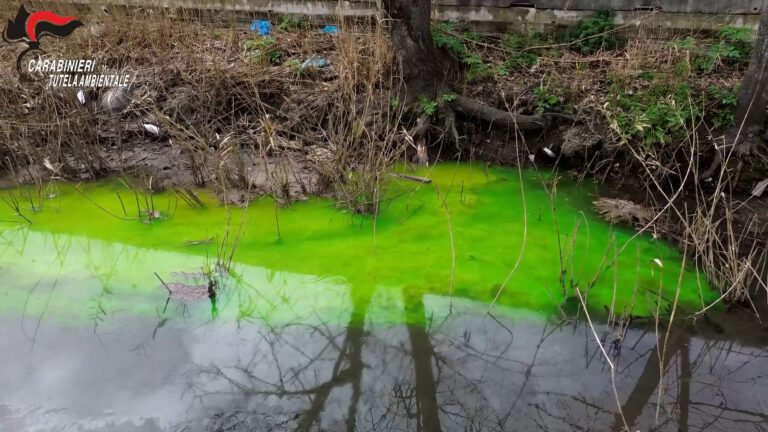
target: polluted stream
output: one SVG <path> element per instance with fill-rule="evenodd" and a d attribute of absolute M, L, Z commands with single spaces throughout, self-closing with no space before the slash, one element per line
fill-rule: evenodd
<path fill-rule="evenodd" d="M 182 190 L 148 194 L 120 179 L 84 184 L 55 183 L 1 190 L 0 229 L 0 431 L 355 431 L 660 430 L 767 430 L 768 338 L 753 316 L 714 305 L 719 297 L 693 263 L 665 241 L 602 221 L 591 209 L 596 187 L 534 172 L 466 164 L 443 164 L 410 172 L 401 167 L 394 170 L 428 183 L 392 175 L 381 195 L 376 216 L 357 214 L 328 199 L 315 198 L 280 207 L 269 196 L 251 202 L 246 209 L 220 204 L 208 190 Z M 673 311 L 676 317 L 671 332 L 667 323 Z"/>

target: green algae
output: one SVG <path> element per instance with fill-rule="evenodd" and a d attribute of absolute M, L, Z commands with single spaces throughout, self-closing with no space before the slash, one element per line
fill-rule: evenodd
<path fill-rule="evenodd" d="M 561 178 L 556 183 L 532 171 L 523 171 L 522 191 L 517 170 L 466 164 L 443 164 L 406 173 L 434 180 L 429 185 L 396 178 L 388 180 L 377 216 L 359 215 L 340 209 L 330 200 L 315 198 L 276 210 L 269 196 L 251 203 L 247 210 L 219 204 L 208 191 L 196 191 L 207 206 L 193 209 L 172 192 L 156 193 L 148 201 L 115 180 L 76 186 L 60 184 L 45 192 L 53 196 L 43 200 L 41 209 L 32 209 L 23 189 L 2 192 L 17 197 L 29 225 L 8 206 L 0 209 L 0 266 L 4 274 L 0 295 L 5 297 L 0 313 L 52 314 L 63 317 L 90 317 L 95 325 L 113 312 L 145 316 L 165 313 L 166 292 L 157 278 L 194 284 L 205 283 L 202 276 L 189 281 L 173 272 L 196 273 L 215 264 L 220 239 L 238 240 L 232 268 L 219 298 L 219 308 L 231 317 L 282 321 L 319 319 L 344 322 L 352 311 L 364 308 L 368 320 L 383 324 L 423 321 L 423 312 L 411 318 L 408 299 L 425 296 L 462 299 L 489 305 L 517 261 L 526 239 L 522 259 L 498 298 L 496 313 L 524 309 L 546 316 L 558 313 L 560 306 L 577 303 L 574 285 L 579 287 L 592 311 L 600 315 L 609 307 L 639 315 L 652 315 L 660 292 L 662 304 L 675 297 L 682 260 L 675 248 L 645 235 L 633 239 L 634 231 L 610 226 L 592 214 L 589 191 Z M 680 282 L 679 306 L 693 311 L 718 297 L 688 265 Z M 140 208 L 153 206 L 161 217 L 148 223 Z M 556 219 L 543 184 L 555 191 Z M 207 300 L 188 305 L 185 310 L 205 309 Z M 242 216 L 242 233 L 236 234 Z"/>

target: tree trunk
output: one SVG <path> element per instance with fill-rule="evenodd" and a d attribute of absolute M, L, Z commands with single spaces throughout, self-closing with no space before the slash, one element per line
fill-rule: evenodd
<path fill-rule="evenodd" d="M 735 139 L 737 135 L 746 143 L 750 141 L 750 136 L 759 134 L 763 128 L 768 100 L 765 95 L 768 81 L 768 10 L 765 10 L 762 15 L 752 57 L 747 71 L 739 92 L 739 104 L 734 114 L 735 122 L 735 127 L 729 136 Z M 743 146 L 739 146 L 740 153 L 744 153 Z"/>
<path fill-rule="evenodd" d="M 758 32 L 749 66 L 741 85 L 738 96 L 738 105 L 734 113 L 735 125 L 725 136 L 727 144 L 733 144 L 739 157 L 750 155 L 753 144 L 763 129 L 768 101 L 766 97 L 766 90 L 768 86 L 768 48 L 768 8 L 762 14 Z M 711 178 L 722 164 L 723 156 L 720 152 L 716 152 L 715 157 L 709 167 L 699 175 L 700 180 Z M 739 166 L 743 161 L 739 161 Z"/>
<path fill-rule="evenodd" d="M 446 84 L 447 70 L 446 64 L 433 40 L 431 30 L 431 0 L 382 0 L 382 5 L 391 20 L 391 37 L 396 57 L 401 69 L 406 89 L 405 102 L 410 103 L 422 96 L 429 100 L 436 100 L 438 96 L 449 92 Z M 547 118 L 538 115 L 522 116 L 497 109 L 459 95 L 446 109 L 453 108 L 467 116 L 476 118 L 496 125 L 523 130 L 542 129 L 548 126 Z"/>
<path fill-rule="evenodd" d="M 411 102 L 421 95 L 431 100 L 435 98 L 445 79 L 444 68 L 439 67 L 442 62 L 438 51 L 433 41 L 430 27 L 431 19 L 431 0 L 383 0 L 383 6 L 391 21 L 391 36 L 397 60 L 401 68 L 406 89 L 406 102 Z"/>
<path fill-rule="evenodd" d="M 539 115 L 516 115 L 507 111 L 499 110 L 463 96 L 457 95 L 451 105 L 455 109 L 466 116 L 480 119 L 490 123 L 495 126 L 504 127 L 511 129 L 530 130 L 544 129 L 547 125 L 547 119 Z"/>

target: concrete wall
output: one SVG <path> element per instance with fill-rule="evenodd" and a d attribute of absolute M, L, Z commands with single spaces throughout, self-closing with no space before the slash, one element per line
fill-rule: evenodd
<path fill-rule="evenodd" d="M 458 6 L 486 6 L 506 8 L 511 7 L 532 7 L 538 9 L 554 9 L 575 11 L 580 10 L 594 11 L 600 9 L 608 9 L 620 11 L 651 10 L 657 10 L 670 13 L 697 13 L 718 14 L 722 13 L 735 14 L 753 14 L 760 13 L 764 4 L 763 0 L 433 0 L 435 4 Z"/>
<path fill-rule="evenodd" d="M 620 24 L 638 23 L 637 28 L 655 29 L 660 31 L 701 30 L 715 30 L 727 25 L 746 26 L 756 29 L 765 0 L 434 0 L 433 18 L 437 20 L 462 21 L 473 24 L 480 30 L 503 30 L 510 26 L 530 30 L 542 30 L 558 26 L 570 26 L 603 8 L 615 11 L 616 22 Z M 208 10 L 229 17 L 245 21 L 256 15 L 295 14 L 318 17 L 337 16 L 375 16 L 377 9 L 375 0 L 154 0 L 71 0 L 72 3 L 125 5 Z"/>

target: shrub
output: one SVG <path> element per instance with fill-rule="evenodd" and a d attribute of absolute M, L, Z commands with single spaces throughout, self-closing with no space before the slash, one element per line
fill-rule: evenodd
<path fill-rule="evenodd" d="M 550 92 L 546 87 L 540 86 L 534 90 L 534 100 L 536 104 L 536 113 L 541 114 L 550 109 L 558 103 L 558 97 Z"/>
<path fill-rule="evenodd" d="M 452 23 L 444 22 L 432 27 L 431 31 L 433 39 L 437 47 L 446 49 L 458 57 L 463 58 L 467 53 L 466 48 L 461 40 L 457 37 L 450 35 L 449 33 L 454 31 L 456 26 Z"/>
<path fill-rule="evenodd" d="M 691 124 L 702 117 L 703 109 L 694 99 L 688 86 L 684 84 L 680 84 L 674 89 L 667 86 L 657 86 L 650 89 L 646 92 L 628 96 L 622 93 L 618 93 L 613 96 L 614 100 L 607 111 L 608 118 L 612 123 L 614 129 L 621 135 L 622 139 L 628 142 L 638 142 L 647 147 L 654 145 L 667 145 L 680 142 L 687 136 Z"/>
<path fill-rule="evenodd" d="M 710 86 L 709 93 L 714 99 L 714 105 L 711 109 L 711 121 L 713 126 L 718 129 L 726 129 L 734 126 L 734 108 L 738 106 L 738 94 L 740 86 L 738 85 L 731 88 L 724 88 L 717 86 Z"/>
<path fill-rule="evenodd" d="M 719 64 L 736 65 L 748 62 L 754 45 L 751 40 L 752 30 L 746 27 L 739 27 L 729 26 L 721 29 L 714 40 L 708 42 L 698 42 L 690 37 L 672 42 L 668 46 L 683 50 L 688 50 L 693 54 L 692 69 L 696 71 L 707 73 L 712 72 Z M 680 73 L 684 72 L 681 67 Z"/>
<path fill-rule="evenodd" d="M 592 18 L 580 21 L 574 30 L 566 34 L 565 38 L 565 42 L 570 44 L 572 50 L 578 51 L 586 55 L 593 54 L 601 50 L 613 50 L 621 48 L 626 45 L 626 40 L 608 32 L 615 29 L 615 25 L 610 11 L 606 10 L 600 10 Z"/>
<path fill-rule="evenodd" d="M 274 49 L 275 39 L 271 37 L 264 37 L 262 38 L 245 42 L 245 48 L 250 51 L 251 59 L 255 62 L 260 62 L 265 61 L 272 64 L 279 64 L 282 56 L 280 52 Z"/>

